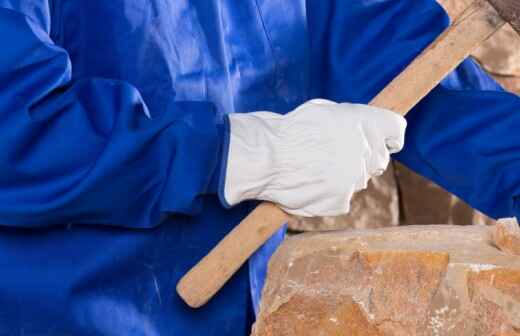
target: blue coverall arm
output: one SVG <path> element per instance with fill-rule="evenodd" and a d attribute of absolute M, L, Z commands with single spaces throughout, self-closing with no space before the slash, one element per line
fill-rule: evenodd
<path fill-rule="evenodd" d="M 169 112 L 157 116 L 148 109 L 137 89 L 128 83 L 108 79 L 94 78 L 72 81 L 70 58 L 66 51 L 53 43 L 48 34 L 48 16 L 35 17 L 11 8 L 2 7 L 0 2 L 0 40 L 2 44 L 0 57 L 0 224 L 27 227 L 72 223 L 104 224 L 134 227 L 150 227 L 156 225 L 166 213 L 196 214 L 202 206 L 201 196 L 217 189 L 211 181 L 217 172 L 225 128 L 224 123 L 216 117 L 215 108 L 209 102 L 179 102 L 172 105 Z M 28 2 L 19 2 L 21 8 L 32 10 L 37 6 Z"/>
<path fill-rule="evenodd" d="M 412 111 L 407 116 L 408 122 L 405 149 L 395 157 L 412 169 L 465 200 L 474 207 L 495 218 L 519 216 L 518 196 L 520 192 L 520 98 L 516 95 L 505 92 L 473 61 L 467 60 Z M 308 23 L 311 34 L 311 56 L 313 77 L 323 79 L 313 82 L 312 95 L 342 101 L 367 103 L 398 74 L 431 42 L 448 26 L 449 20 L 442 8 L 433 0 L 342 1 L 338 0 L 319 1 L 307 0 Z"/>
<path fill-rule="evenodd" d="M 520 123 L 520 98 L 499 88 L 492 91 L 488 90 L 490 83 L 486 83 L 487 74 L 472 62 L 466 62 L 415 108 L 407 117 L 408 122 L 407 139 L 405 149 L 395 157 L 407 166 L 453 193 L 484 213 L 494 218 L 514 217 L 520 215 L 518 200 L 520 193 Z M 462 80 L 472 86 L 454 89 L 451 80 L 459 81 L 467 76 L 477 78 L 479 82 L 468 82 L 467 78 Z"/>

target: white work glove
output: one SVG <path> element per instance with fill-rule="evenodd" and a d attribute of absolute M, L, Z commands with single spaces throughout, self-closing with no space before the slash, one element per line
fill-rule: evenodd
<path fill-rule="evenodd" d="M 277 204 L 288 213 L 305 217 L 324 216 L 333 216 L 348 213 L 352 196 L 355 192 L 366 188 L 368 180 L 372 177 L 382 174 L 389 164 L 390 154 L 400 151 L 403 147 L 406 122 L 404 118 L 390 111 L 368 106 L 344 103 L 340 104 L 325 100 L 311 100 L 286 115 L 267 112 L 258 112 L 229 115 L 230 125 L 230 140 L 223 197 L 229 205 L 234 205 L 244 200 L 252 199 L 269 201 Z"/>

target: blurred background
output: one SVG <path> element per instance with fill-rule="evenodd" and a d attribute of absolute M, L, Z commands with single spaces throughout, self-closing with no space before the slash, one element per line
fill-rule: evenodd
<path fill-rule="evenodd" d="M 384 175 L 370 181 L 368 189 L 357 194 L 354 198 L 351 205 L 351 211 L 348 215 L 339 217 L 303 219 L 297 217 L 289 223 L 289 228 L 292 232 L 296 232 L 350 228 L 373 228 L 389 226 L 419 224 L 491 225 L 495 222 L 456 197 L 396 162 L 394 162 Z M 474 53 L 472 57 L 484 67 L 507 90 L 520 94 L 520 37 L 510 28 L 501 30 Z M 469 4 L 472 0 L 439 0 L 440 4 L 444 7 L 452 19 L 456 19 Z"/>

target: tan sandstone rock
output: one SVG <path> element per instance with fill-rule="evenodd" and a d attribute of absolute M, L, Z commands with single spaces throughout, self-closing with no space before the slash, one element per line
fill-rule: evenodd
<path fill-rule="evenodd" d="M 505 253 L 520 256 L 520 228 L 516 219 L 503 219 L 499 220 L 493 232 L 492 240 L 496 247 Z"/>
<path fill-rule="evenodd" d="M 520 94 L 520 76 L 497 76 L 499 75 L 495 76 L 495 77 L 505 89 L 514 93 L 519 94 Z"/>
<path fill-rule="evenodd" d="M 480 226 L 446 226 L 417 226 L 364 230 L 353 230 L 314 234 L 304 234 L 289 238 L 280 248 L 270 262 L 268 279 L 264 289 L 261 310 L 253 331 L 254 336 L 299 336 L 358 335 L 479 336 L 520 335 L 520 257 L 507 254 L 497 249 L 492 241 L 494 227 Z"/>
<path fill-rule="evenodd" d="M 395 172 L 400 192 L 401 213 L 400 214 L 401 224 L 405 225 L 442 223 L 456 225 L 490 225 L 495 224 L 495 221 L 476 210 L 454 195 L 448 192 L 432 182 L 412 171 L 400 163 L 395 163 Z"/>

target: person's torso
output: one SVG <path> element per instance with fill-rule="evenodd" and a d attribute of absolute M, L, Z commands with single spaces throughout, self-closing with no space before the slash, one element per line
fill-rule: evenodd
<path fill-rule="evenodd" d="M 167 113 L 169 104 L 182 100 L 209 101 L 215 104 L 219 113 L 246 112 L 258 110 L 289 111 L 308 98 L 308 67 L 304 0 L 264 0 L 225 1 L 217 0 L 94 0 L 84 1 L 52 0 L 46 9 L 38 9 L 38 5 L 25 7 L 36 14 L 33 18 L 46 20 L 44 13 L 49 13 L 48 27 L 52 40 L 70 54 L 74 80 L 91 77 L 118 79 L 129 82 L 139 89 L 152 115 Z M 20 333 L 21 328 L 31 335 L 243 335 L 248 333 L 248 282 L 247 269 L 243 268 L 213 301 L 200 310 L 190 310 L 174 293 L 177 280 L 248 213 L 252 205 L 246 204 L 226 211 L 214 196 L 208 196 L 201 214 L 193 217 L 173 216 L 156 228 L 142 231 L 91 226 L 56 227 L 33 232 L 3 229 L 0 238 L 0 253 L 8 273 L 0 279 L 0 290 L 11 288 L 12 293 L 0 295 L 9 307 L 0 316 L 0 334 Z"/>
<path fill-rule="evenodd" d="M 73 78 L 90 77 L 95 76 L 120 79 L 130 82 L 139 89 L 153 113 L 162 113 L 171 100 L 207 100 L 215 103 L 221 113 L 242 112 L 261 110 L 288 111 L 305 100 L 308 94 L 308 79 L 305 10 L 304 0 L 257 0 L 235 1 L 201 0 L 118 0 L 62 1 L 54 0 L 51 10 L 52 21 L 50 29 L 53 40 L 68 51 L 72 60 Z"/>

